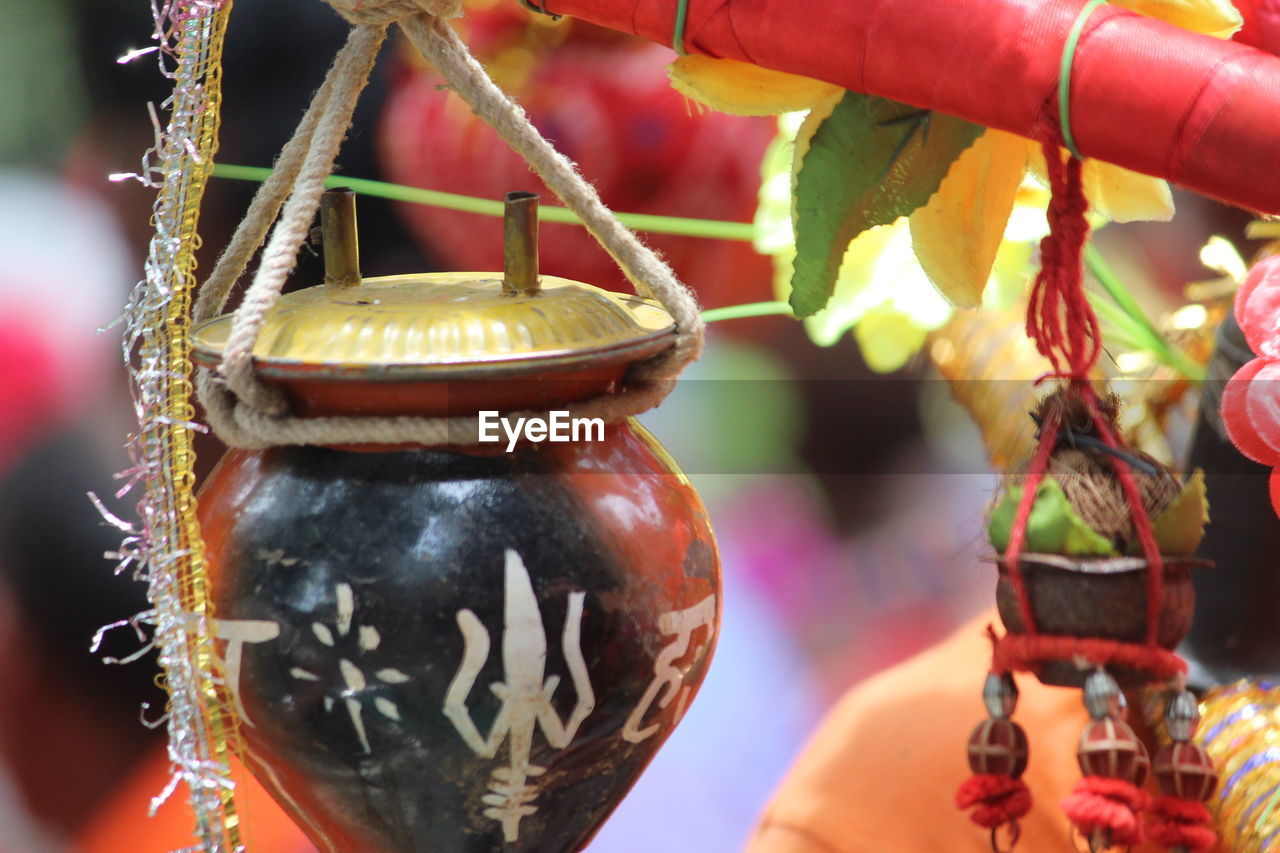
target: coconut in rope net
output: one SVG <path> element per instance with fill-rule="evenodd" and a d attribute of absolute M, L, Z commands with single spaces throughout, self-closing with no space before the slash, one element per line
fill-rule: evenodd
<path fill-rule="evenodd" d="M 1048 685 L 1081 688 L 1089 719 L 1079 738 L 1077 756 L 1082 778 L 1061 805 L 1090 851 L 1129 847 L 1146 839 L 1178 851 L 1207 850 L 1215 842 L 1205 801 L 1211 796 L 1217 777 L 1209 754 L 1194 741 L 1199 701 L 1185 688 L 1185 663 L 1172 651 L 1190 629 L 1195 598 L 1190 573 L 1209 564 L 1193 557 L 1207 519 L 1203 475 L 1197 471 L 1186 481 L 1148 455 L 1125 446 L 1118 427 L 1119 400 L 1093 380 L 1100 349 L 1099 327 L 1081 284 L 1081 252 L 1088 233 L 1078 158 L 1061 154 L 1062 136 L 1055 121 L 1044 123 L 1043 143 L 1053 197 L 1049 209 L 1050 232 L 1041 245 L 1042 265 L 1028 305 L 1027 332 L 1056 371 L 1048 378 L 1056 384 L 1030 413 L 1038 429 L 1035 453 L 1024 471 L 1008 475 L 990 513 L 988 529 L 999 570 L 996 598 L 1005 633 L 990 632 L 995 653 L 982 693 L 989 717 L 973 730 L 967 748 L 972 775 L 957 792 L 957 805 L 991 833 L 993 850 L 1010 850 L 1018 839 L 1018 821 L 1032 809 L 1032 792 L 1021 778 L 1029 762 L 1027 734 L 1013 719 L 1019 693 L 1012 673 L 1026 670 Z M 1128 721 L 1125 691 L 1152 686 L 1163 693 L 1163 748 L 1152 758 Z M 1153 799 L 1142 787 L 1151 774 L 1161 794 Z"/>
<path fill-rule="evenodd" d="M 701 326 L 693 299 L 666 267 L 602 208 L 593 191 L 488 80 L 433 8 L 368 2 L 340 8 L 357 25 L 326 81 L 204 288 L 193 333 L 203 399 L 213 428 L 233 447 L 204 486 L 199 501 L 220 638 L 249 767 L 321 850 L 379 853 L 410 851 L 579 850 L 587 843 L 678 723 L 706 674 L 722 608 L 719 559 L 704 507 L 666 452 L 629 416 L 657 404 L 701 344 Z M 383 35 L 392 18 L 459 93 L 521 153 L 612 253 L 642 295 L 624 295 L 540 273 L 537 262 L 537 198 L 517 191 L 506 199 L 504 271 L 360 276 L 353 194 L 321 189 Z M 279 292 L 319 208 L 326 280 L 281 297 Z M 266 240 L 261 262 L 239 309 L 215 317 L 252 254 Z"/>

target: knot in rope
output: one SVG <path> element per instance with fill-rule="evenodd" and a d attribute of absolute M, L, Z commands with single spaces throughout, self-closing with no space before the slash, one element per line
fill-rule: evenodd
<path fill-rule="evenodd" d="M 1090 230 L 1086 217 L 1088 203 L 1083 191 L 1081 162 L 1073 156 L 1063 159 L 1061 152 L 1061 134 L 1055 123 L 1047 121 L 1042 124 L 1041 139 L 1051 193 L 1047 216 L 1051 232 L 1041 241 L 1041 267 L 1032 289 L 1028 310 L 1026 333 L 1036 344 L 1038 351 L 1050 361 L 1057 376 L 1085 381 L 1094 368 L 1101 351 L 1101 334 L 1098 322 L 1081 285 L 1083 248 Z"/>
<path fill-rule="evenodd" d="M 388 25 L 415 15 L 424 14 L 444 19 L 461 16 L 462 0 L 324 0 L 339 14 L 353 25 Z"/>

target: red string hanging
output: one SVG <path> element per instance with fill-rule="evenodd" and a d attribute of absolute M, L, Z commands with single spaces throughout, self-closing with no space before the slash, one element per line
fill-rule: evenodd
<path fill-rule="evenodd" d="M 1036 634 L 1035 621 L 1029 593 L 1022 576 L 1019 558 L 1024 545 L 1031 511 L 1034 505 L 1036 491 L 1046 472 L 1051 454 L 1056 442 L 1060 424 L 1055 416 L 1042 426 L 1039 445 L 1029 467 L 1006 549 L 1006 564 L 1012 585 L 1015 591 L 1026 632 L 1030 635 Z M 995 668 L 997 672 L 1009 671 Z"/>
<path fill-rule="evenodd" d="M 1045 121 L 1040 136 L 1051 193 L 1047 216 L 1051 231 L 1041 240 L 1041 266 L 1032 289 L 1028 311 L 1026 331 L 1039 350 L 1053 365 L 1057 376 L 1086 382 L 1100 354 L 1101 335 L 1098 322 L 1081 285 L 1082 255 L 1089 228 L 1085 215 L 1088 207 L 1081 180 L 1082 163 L 1072 155 L 1063 160 L 1061 134 L 1055 123 Z"/>
<path fill-rule="evenodd" d="M 1147 615 L 1146 644 L 1152 648 L 1158 648 L 1156 639 L 1160 604 L 1162 600 L 1163 564 L 1150 519 L 1145 510 L 1139 489 L 1128 466 L 1117 461 L 1113 463 L 1121 487 L 1132 512 L 1132 520 L 1147 562 Z M 1118 448 L 1120 443 L 1107 424 L 1099 408 L 1096 397 L 1090 385 L 1087 393 L 1083 395 L 1097 429 L 1104 442 L 1111 448 Z"/>

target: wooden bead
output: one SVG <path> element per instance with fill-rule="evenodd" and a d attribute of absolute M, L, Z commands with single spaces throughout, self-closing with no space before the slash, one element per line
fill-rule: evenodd
<path fill-rule="evenodd" d="M 1082 773 L 1087 776 L 1121 779 L 1140 786 L 1145 780 L 1150 764 L 1145 748 L 1131 728 L 1123 721 L 1111 718 L 1091 721 L 1081 734 L 1078 751 L 1078 762 Z"/>
<path fill-rule="evenodd" d="M 1002 775 L 1017 779 L 1024 773 L 1028 760 L 1028 740 L 1022 727 L 1008 719 L 988 719 L 977 725 L 968 740 L 968 758 L 971 771 L 976 774 Z"/>
<path fill-rule="evenodd" d="M 1162 748 L 1155 757 L 1153 769 L 1157 783 L 1162 793 L 1183 799 L 1205 801 L 1211 796 L 1217 784 L 1217 772 L 1211 757 L 1203 747 L 1193 742 L 1170 744 Z"/>

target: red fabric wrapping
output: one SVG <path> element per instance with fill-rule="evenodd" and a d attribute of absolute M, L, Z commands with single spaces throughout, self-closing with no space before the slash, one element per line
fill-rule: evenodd
<path fill-rule="evenodd" d="M 973 809 L 969 816 L 974 823 L 987 829 L 995 829 L 1006 824 L 1012 824 L 1029 812 L 1032 806 L 1031 792 L 1024 781 L 1007 776 L 988 774 L 975 774 L 964 781 L 956 793 L 956 806 L 962 810 Z"/>
<path fill-rule="evenodd" d="M 848 88 L 950 113 L 982 124 L 1031 137 L 1056 91 L 1063 43 L 1085 0 L 950 0 L 924 3 L 919 0 L 689 0 L 685 45 L 690 52 L 734 59 L 826 80 Z M 1260 211 L 1280 214 L 1280 138 L 1270 117 L 1280 114 L 1280 59 L 1245 44 L 1203 36 L 1111 6 L 1101 6 L 1089 18 L 1076 53 L 1071 88 L 1071 126 L 1081 153 L 1171 180 L 1202 193 Z M 670 45 L 677 0 L 546 0 L 548 11 L 570 15 Z"/>
<path fill-rule="evenodd" d="M 992 670 L 998 673 L 1035 670 L 1043 662 L 1080 658 L 1096 666 L 1122 665 L 1150 674 L 1152 681 L 1167 680 L 1186 672 L 1186 663 L 1174 653 L 1156 646 L 1123 643 L 1104 639 L 1034 634 L 1008 634 L 996 639 L 993 630 L 991 634 L 994 644 Z"/>

